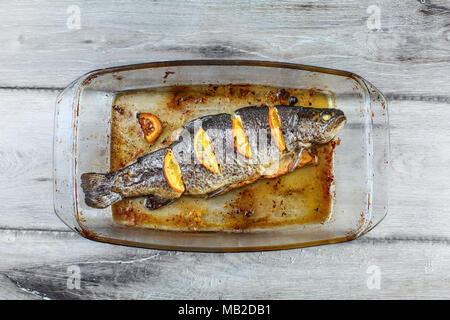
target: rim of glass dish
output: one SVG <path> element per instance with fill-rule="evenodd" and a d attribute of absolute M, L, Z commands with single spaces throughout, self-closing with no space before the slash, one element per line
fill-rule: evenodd
<path fill-rule="evenodd" d="M 369 85 L 378 93 L 385 103 L 387 129 L 386 140 L 386 156 L 388 160 L 385 164 L 385 170 L 389 170 L 390 164 L 390 134 L 387 99 L 374 85 L 362 77 L 355 73 L 338 69 L 286 62 L 258 60 L 232 60 L 210 59 L 196 59 L 192 60 L 174 60 L 149 62 L 110 67 L 93 70 L 84 74 L 72 82 L 68 87 L 74 85 L 74 92 L 76 89 L 76 100 L 73 104 L 74 110 L 72 112 L 79 113 L 79 91 L 92 80 L 101 75 L 110 73 L 150 68 L 154 68 L 184 66 L 199 66 L 206 65 L 229 66 L 244 66 L 267 67 L 286 69 L 304 70 L 349 77 L 364 85 L 371 96 L 372 94 L 368 86 Z M 373 224 L 371 220 L 360 228 L 350 235 L 337 238 L 322 240 L 318 240 L 282 245 L 246 247 L 185 247 L 173 245 L 159 245 L 105 237 L 96 234 L 88 229 L 84 228 L 78 216 L 77 190 L 74 190 L 74 214 L 79 228 L 75 228 L 69 227 L 85 238 L 99 242 L 109 243 L 119 245 L 167 250 L 209 252 L 240 252 L 261 251 L 282 250 L 337 243 L 349 241 L 353 240 L 367 233 L 380 223 L 386 217 L 388 210 L 388 199 L 386 199 L 386 209 L 382 217 Z M 73 137 L 73 150 L 76 150 L 77 140 L 77 132 Z M 67 225 L 69 225 L 60 217 L 55 207 L 55 212 L 60 219 Z M 76 172 L 75 158 L 73 162 L 75 176 Z M 57 96 L 60 97 L 65 89 Z M 369 203 L 372 209 L 373 204 Z"/>

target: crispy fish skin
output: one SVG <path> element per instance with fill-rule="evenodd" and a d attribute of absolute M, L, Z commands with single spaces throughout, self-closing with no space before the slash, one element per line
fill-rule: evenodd
<path fill-rule="evenodd" d="M 164 158 L 169 148 L 163 148 L 138 158 L 134 163 L 119 170 L 111 173 L 104 174 L 90 173 L 86 173 L 81 176 L 81 185 L 85 193 L 85 201 L 89 206 L 97 208 L 104 208 L 113 203 L 128 197 L 135 197 L 145 195 L 157 195 L 158 200 L 165 199 L 175 199 L 182 195 L 173 190 L 168 183 L 164 176 L 163 169 L 163 164 Z"/>
<path fill-rule="evenodd" d="M 212 193 L 219 189 L 232 184 L 236 184 L 257 175 L 257 165 L 248 163 L 244 157 L 236 152 L 234 148 L 232 133 L 232 120 L 230 114 L 217 114 L 219 115 L 206 116 L 192 121 L 186 124 L 181 134 L 181 139 L 170 146 L 180 166 L 186 189 L 186 194 L 198 196 L 207 195 Z M 214 173 L 209 170 L 195 157 L 193 147 L 193 138 L 196 132 L 199 128 L 203 128 L 213 144 L 216 159 L 221 169 L 220 173 Z"/>
<path fill-rule="evenodd" d="M 270 131 L 269 106 L 251 106 L 236 110 L 233 115 L 225 113 L 205 116 L 185 123 L 178 139 L 168 147 L 160 149 L 138 158 L 136 162 L 117 171 L 105 174 L 86 173 L 81 176 L 82 186 L 84 191 L 86 205 L 97 208 L 104 208 L 126 197 L 148 196 L 147 205 L 150 209 L 156 209 L 177 199 L 183 194 L 195 196 L 212 197 L 253 182 L 263 177 L 274 177 L 291 171 L 296 168 L 302 151 L 312 145 L 327 143 L 335 137 L 346 123 L 346 118 L 343 112 L 337 109 L 323 109 L 289 106 L 274 106 L 280 120 L 282 136 L 286 147 L 281 151 Z M 194 148 L 194 137 L 200 128 L 204 130 L 211 142 L 220 171 L 212 172 L 196 158 Z M 185 187 L 185 192 L 178 192 L 172 189 L 164 174 L 164 158 L 170 149 L 179 166 Z M 232 130 L 232 119 L 236 116 L 240 117 L 250 146 L 252 157 L 248 158 L 235 151 Z"/>

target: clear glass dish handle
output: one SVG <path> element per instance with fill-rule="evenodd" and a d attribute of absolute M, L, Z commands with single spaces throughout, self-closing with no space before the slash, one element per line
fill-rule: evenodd
<path fill-rule="evenodd" d="M 355 76 L 359 82 L 365 85 L 369 94 L 369 99 L 370 107 L 368 111 L 371 119 L 371 127 L 372 163 L 372 175 L 369 180 L 372 184 L 372 191 L 371 196 L 368 200 L 368 205 L 371 216 L 367 223 L 361 229 L 357 237 L 365 234 L 371 230 L 382 221 L 387 214 L 388 211 L 389 189 L 390 153 L 390 139 L 389 118 L 387 100 L 385 96 L 374 86 L 366 80 L 358 76 Z"/>
<path fill-rule="evenodd" d="M 76 232 L 79 224 L 75 215 L 75 196 L 74 163 L 75 159 L 73 150 L 74 146 L 74 130 L 76 111 L 76 104 L 80 79 L 78 79 L 70 84 L 65 90 L 58 95 L 56 102 L 54 118 L 53 164 L 53 178 L 54 188 L 53 193 L 55 214 L 70 228 Z"/>

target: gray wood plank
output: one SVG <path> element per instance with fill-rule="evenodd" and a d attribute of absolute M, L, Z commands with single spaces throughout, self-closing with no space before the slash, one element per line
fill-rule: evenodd
<path fill-rule="evenodd" d="M 450 238 L 450 209 L 447 202 L 450 197 L 450 186 L 448 181 L 450 156 L 450 116 L 448 112 L 449 100 L 427 100 L 420 96 L 399 96 L 388 94 L 393 97 L 390 102 L 391 141 L 392 149 L 389 210 L 387 218 L 370 233 L 370 237 L 385 238 L 445 239 Z M 52 185 L 52 150 L 53 110 L 57 91 L 47 90 L 4 90 L 0 91 L 0 104 L 3 115 L 0 119 L 0 133 L 5 143 L 0 144 L 0 213 L 0 228 L 56 230 L 66 231 L 66 228 L 53 212 Z"/>
<path fill-rule="evenodd" d="M 52 148 L 53 144 L 53 120 L 54 106 L 58 92 L 46 90 L 0 90 L 0 109 L 2 113 L 0 120 L 0 134 L 2 141 L 0 148 L 0 213 L 0 227 L 47 229 L 67 229 L 61 223 L 54 213 L 53 208 Z"/>
<path fill-rule="evenodd" d="M 450 183 L 448 179 L 450 175 L 450 126 L 450 114 L 448 114 L 449 102 L 420 101 L 420 97 L 404 97 L 399 100 L 391 101 L 389 113 L 391 128 L 391 168 L 389 184 L 389 212 L 382 224 L 371 232 L 370 237 L 397 237 L 406 238 L 413 237 L 425 239 L 439 237 L 448 237 L 450 228 L 450 209 L 446 203 L 450 197 Z"/>
<path fill-rule="evenodd" d="M 54 299 L 91 299 L 95 298 L 120 299 L 320 299 L 328 298 L 389 299 L 427 298 L 425 299 L 450 298 L 450 254 L 448 241 L 374 241 L 370 239 L 362 239 L 343 244 L 280 251 L 247 253 L 195 253 L 151 250 L 101 244 L 82 239 L 73 233 L 44 233 L 17 231 L 0 231 L 0 255 L 9 258 L 0 260 L 0 277 L 6 281 L 0 281 L 0 296 Z"/>
<path fill-rule="evenodd" d="M 5 300 L 31 300 L 44 299 L 38 293 L 19 286 L 21 285 L 16 282 L 13 282 L 8 276 L 4 275 L 0 275 L 0 280 L 1 284 L 0 289 L 0 299 Z"/>
<path fill-rule="evenodd" d="M 0 41 L 0 61 L 6 61 L 0 74 L 0 87 L 63 87 L 82 74 L 96 68 L 158 60 L 216 58 L 278 60 L 338 68 L 355 72 L 370 80 L 383 91 L 428 95 L 448 95 L 450 84 L 445 78 L 450 72 L 449 39 L 449 6 L 446 0 L 405 2 L 392 0 L 377 3 L 370 0 L 358 1 L 309 1 L 305 4 L 294 1 L 207 1 L 162 1 L 146 2 L 126 1 L 110 3 L 102 1 L 28 1 L 0 3 Z M 78 24 L 77 9 L 80 13 Z"/>

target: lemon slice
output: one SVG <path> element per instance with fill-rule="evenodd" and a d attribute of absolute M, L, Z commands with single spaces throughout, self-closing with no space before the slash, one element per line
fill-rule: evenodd
<path fill-rule="evenodd" d="M 232 121 L 232 134 L 234 142 L 234 147 L 237 152 L 249 159 L 251 158 L 251 153 L 250 146 L 248 140 L 248 138 L 243 127 L 242 122 L 240 116 L 236 116 Z"/>
<path fill-rule="evenodd" d="M 162 126 L 160 121 L 154 114 L 148 113 L 142 113 L 138 115 L 138 121 L 141 127 L 144 134 L 144 136 L 148 143 L 151 143 L 157 139 L 161 133 L 162 129 Z"/>
<path fill-rule="evenodd" d="M 198 161 L 206 168 L 213 173 L 218 174 L 220 171 L 219 165 L 215 156 L 214 148 L 207 134 L 203 128 L 200 128 L 195 135 L 193 144 L 194 148 L 194 152 Z"/>
<path fill-rule="evenodd" d="M 285 151 L 286 147 L 284 140 L 281 127 L 281 121 L 278 114 L 277 109 L 273 107 L 269 108 L 269 123 L 271 131 L 272 136 L 275 142 L 275 143 L 280 151 Z"/>
<path fill-rule="evenodd" d="M 163 169 L 164 175 L 170 187 L 175 191 L 181 193 L 185 192 L 185 188 L 181 171 L 179 165 L 173 155 L 172 151 L 169 149 L 166 154 L 164 158 Z"/>

